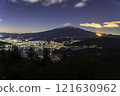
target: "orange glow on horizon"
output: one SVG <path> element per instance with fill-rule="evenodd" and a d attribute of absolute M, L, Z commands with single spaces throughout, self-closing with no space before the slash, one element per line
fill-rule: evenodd
<path fill-rule="evenodd" d="M 9 33 L 23 33 L 27 31 L 25 30 L 15 30 L 8 29 L 4 30 L 0 30 L 0 32 Z"/>
<path fill-rule="evenodd" d="M 33 30 L 35 29 L 32 30 L 27 29 L 29 30 L 26 29 L 20 29 L 22 30 L 16 29 L 4 29 L 6 30 L 2 29 L 1 28 L 0 33 L 31 33 L 42 32 L 46 30 L 44 29 Z"/>

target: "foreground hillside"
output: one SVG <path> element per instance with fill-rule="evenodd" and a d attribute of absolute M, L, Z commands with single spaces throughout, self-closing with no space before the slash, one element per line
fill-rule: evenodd
<path fill-rule="evenodd" d="M 87 49 L 76 51 L 69 51 L 71 50 L 59 52 L 57 50 L 56 53 L 57 55 L 61 56 L 61 60 L 59 61 L 53 62 L 50 57 L 48 51 L 45 51 L 43 56 L 44 58 L 43 59 L 37 58 L 34 52 L 30 52 L 28 58 L 24 58 L 20 56 L 19 51 L 16 49 L 11 50 L 13 51 L 0 51 L 0 79 L 34 79 L 32 80 L 39 79 L 37 80 L 50 79 L 54 80 L 57 79 L 62 79 L 66 80 L 67 79 L 71 80 L 72 79 L 76 79 L 80 80 L 83 79 L 87 80 L 92 79 L 92 80 L 99 79 L 120 79 L 120 69 L 119 71 L 120 66 L 119 61 L 120 63 L 120 49 L 100 49 L 102 50 L 94 49 Z"/>

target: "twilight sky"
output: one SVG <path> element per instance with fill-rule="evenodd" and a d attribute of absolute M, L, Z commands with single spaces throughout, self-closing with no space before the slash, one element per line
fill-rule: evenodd
<path fill-rule="evenodd" d="M 96 32 L 101 32 L 109 34 L 119 34 L 120 36 L 120 0 L 0 0 L 0 32 L 18 33 L 31 32 L 38 32 L 53 29 L 58 27 L 64 24 L 65 23 L 71 23 L 80 28 Z"/>

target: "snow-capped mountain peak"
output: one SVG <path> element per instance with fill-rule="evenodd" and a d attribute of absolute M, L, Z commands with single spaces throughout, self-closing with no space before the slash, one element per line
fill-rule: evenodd
<path fill-rule="evenodd" d="M 66 23 L 59 28 L 77 28 L 77 27 L 70 23 Z"/>

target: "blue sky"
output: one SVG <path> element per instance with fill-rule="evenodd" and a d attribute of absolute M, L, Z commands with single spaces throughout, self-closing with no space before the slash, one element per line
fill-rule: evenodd
<path fill-rule="evenodd" d="M 119 12 L 120 6 L 120 0 L 0 0 L 0 32 L 18 33 L 35 32 L 39 32 L 47 30 L 53 29 L 62 25 L 68 22 L 73 24 L 80 28 L 88 30 L 97 32 L 101 32 L 109 34 L 119 34 L 120 36 L 120 10 Z"/>

